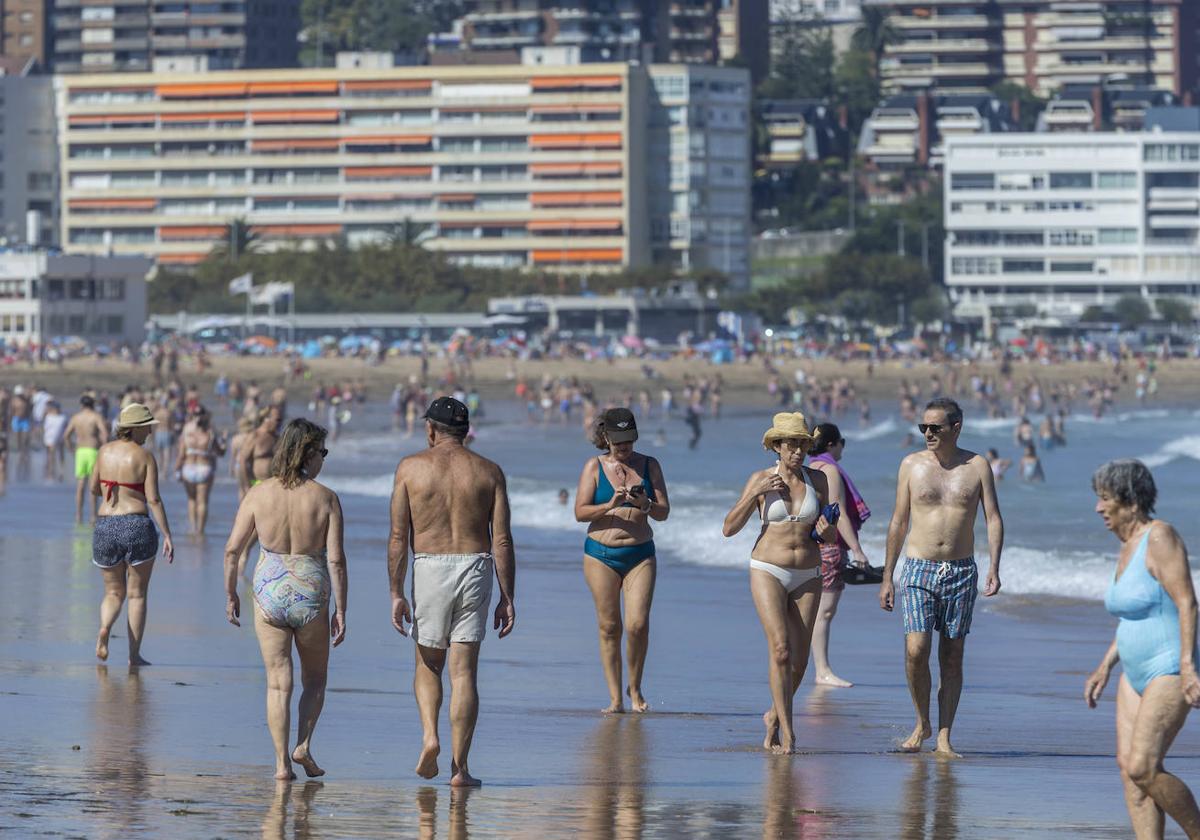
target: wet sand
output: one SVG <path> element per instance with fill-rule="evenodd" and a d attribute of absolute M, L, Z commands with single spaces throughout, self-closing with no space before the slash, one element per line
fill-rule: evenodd
<path fill-rule="evenodd" d="M 16 837 L 570 837 L 1040 838 L 1053 837 L 1121 838 L 1130 835 L 1113 756 L 1113 687 L 1097 711 L 1084 708 L 1081 682 L 1104 650 L 1113 626 L 1096 603 L 981 599 L 967 652 L 966 686 L 953 741 L 966 758 L 952 762 L 891 752 L 913 723 L 903 672 L 900 617 L 879 611 L 873 587 L 849 588 L 834 628 L 833 665 L 858 685 L 848 690 L 813 689 L 810 678 L 797 699 L 799 756 L 776 757 L 763 754 L 761 713 L 768 704 L 764 645 L 743 572 L 665 564 L 660 567 L 646 685 L 652 713 L 605 718 L 596 711 L 605 701 L 591 604 L 576 556 L 520 553 L 516 630 L 510 638 L 484 643 L 480 680 L 482 712 L 471 760 L 484 788 L 465 793 L 448 788 L 448 735 L 443 708 L 443 773 L 431 783 L 413 775 L 421 735 L 411 692 L 413 645 L 390 627 L 385 561 L 386 499 L 356 497 L 346 502 L 350 587 L 347 641 L 332 653 L 329 690 L 313 753 L 329 774 L 318 782 L 274 783 L 264 708 L 264 674 L 251 627 L 225 623 L 220 551 L 233 508 L 233 486 L 221 477 L 207 543 L 178 538 L 176 562 L 154 569 L 144 653 L 154 666 L 128 670 L 123 618 L 117 625 L 108 666 L 92 658 L 102 578 L 90 562 L 90 530 L 69 525 L 73 503 L 66 485 L 12 484 L 0 504 L 0 563 L 7 613 L 0 639 L 0 834 Z M 1200 757 L 1194 727 L 1182 733 L 1167 764 L 1189 782 L 1200 781 Z M 165 499 L 175 528 L 184 524 L 183 492 L 171 481 Z"/>

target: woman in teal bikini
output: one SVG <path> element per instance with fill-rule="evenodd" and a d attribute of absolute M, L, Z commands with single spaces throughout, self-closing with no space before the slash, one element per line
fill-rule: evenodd
<path fill-rule="evenodd" d="M 588 460 L 581 473 L 574 508 L 577 521 L 589 523 L 584 548 L 584 573 L 595 602 L 599 627 L 601 659 L 611 699 L 604 713 L 623 712 L 621 638 L 624 627 L 629 674 L 627 693 L 634 711 L 643 712 L 649 707 L 642 693 L 642 676 L 648 644 L 649 618 L 656 575 L 655 550 L 649 520 L 665 521 L 670 509 L 663 472 L 656 459 L 634 452 L 637 430 L 634 415 L 624 407 L 607 410 L 597 420 L 592 433 L 592 443 L 607 454 Z M 624 616 L 621 611 L 621 594 L 625 595 Z"/>
<path fill-rule="evenodd" d="M 1200 678 L 1197 674 L 1196 631 L 1197 607 L 1185 545 L 1171 524 L 1152 518 L 1157 491 L 1150 470 L 1137 460 L 1117 460 L 1100 467 L 1093 476 L 1093 488 L 1098 497 L 1096 511 L 1122 543 L 1113 579 L 1105 599 L 1107 611 L 1120 619 L 1116 635 L 1102 661 L 1085 683 L 1085 701 L 1094 708 L 1118 660 L 1124 671 L 1117 690 L 1117 759 L 1133 828 L 1138 839 L 1163 837 L 1166 813 L 1191 837 L 1200 837 L 1200 810 L 1185 783 L 1164 769 L 1163 760 L 1191 709 L 1200 707 Z"/>

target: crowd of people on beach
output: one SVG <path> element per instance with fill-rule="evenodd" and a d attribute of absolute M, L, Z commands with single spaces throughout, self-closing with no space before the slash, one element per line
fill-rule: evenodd
<path fill-rule="evenodd" d="M 722 526 L 730 537 L 757 520 L 758 533 L 748 562 L 750 592 L 767 644 L 769 707 L 763 715 L 765 750 L 786 755 L 798 749 L 792 703 L 812 659 L 818 684 L 849 688 L 828 662 L 832 624 L 846 581 L 878 583 L 880 608 L 903 613 L 906 672 L 916 723 L 897 749 L 916 753 L 932 738 L 939 756 L 957 757 L 951 736 L 963 685 L 963 660 L 979 585 L 973 525 L 982 510 L 989 534 L 983 596 L 999 594 L 1004 527 L 995 486 L 1011 463 L 993 448 L 984 456 L 959 447 L 966 399 L 987 418 L 1013 417 L 1023 480 L 1045 480 L 1036 450 L 1066 445 L 1066 420 L 1079 400 L 1102 414 L 1128 379 L 1120 369 L 1109 379 L 1045 385 L 1035 376 L 985 375 L 970 366 L 937 369 L 925 381 L 900 384 L 897 415 L 917 428 L 921 449 L 901 459 L 883 566 L 872 567 L 857 534 L 872 512 L 841 462 L 848 442 L 835 420 L 857 412 L 860 425 L 870 423 L 870 408 L 847 376 L 820 377 L 802 368 L 769 386 L 782 406 L 761 440 L 776 466 L 751 473 Z M 217 378 L 211 411 L 166 355 L 151 387 L 83 392 L 71 414 L 40 384 L 0 389 L 0 418 L 25 464 L 40 433 L 48 478 L 60 477 L 67 447 L 75 450 L 76 519 L 93 521 L 93 560 L 105 578 L 95 655 L 106 661 L 112 627 L 126 607 L 130 665 L 148 665 L 142 654 L 151 574 L 158 555 L 172 562 L 175 546 L 160 488 L 160 460 L 187 489 L 189 532 L 204 533 L 218 459 L 228 454 L 240 501 L 225 550 L 226 618 L 237 626 L 243 619 L 240 587 L 248 576 L 254 624 L 267 675 L 268 725 L 275 748 L 276 779 L 323 775 L 310 746 L 326 695 L 329 651 L 346 639 L 348 575 L 341 499 L 318 481 L 332 439 L 369 396 L 361 379 L 312 386 L 306 410 L 329 425 L 289 415 L 288 388 Z M 452 374 L 435 385 L 418 376 L 397 384 L 388 401 L 396 432 L 425 435 L 427 448 L 399 461 L 391 499 L 388 558 L 392 626 L 416 641 L 414 690 L 424 734 L 416 772 L 426 779 L 438 774 L 443 671 L 449 671 L 451 694 L 451 785 L 476 785 L 468 759 L 479 708 L 477 677 L 480 648 L 489 622 L 502 638 L 515 629 L 516 558 L 502 467 L 469 449 L 473 419 L 483 412 L 478 390 Z M 573 516 L 586 527 L 582 575 L 594 601 L 601 663 L 609 695 L 605 713 L 648 711 L 643 685 L 658 564 L 652 529 L 672 512 L 665 472 L 657 458 L 636 451 L 638 421 L 697 418 L 720 418 L 722 378 L 716 375 L 686 378 L 678 392 L 662 381 L 627 387 L 603 403 L 585 380 L 547 377 L 536 386 L 517 376 L 512 386 L 533 424 L 582 423 L 598 453 L 584 462 L 574 497 Z M 1118 762 L 1132 820 L 1140 836 L 1161 836 L 1167 814 L 1193 836 L 1200 834 L 1200 812 L 1183 782 L 1164 769 L 1162 761 L 1191 708 L 1200 706 L 1194 649 L 1196 606 L 1184 545 L 1172 526 L 1152 516 L 1157 492 L 1150 471 L 1137 461 L 1112 461 L 1095 472 L 1096 511 L 1122 544 L 1106 607 L 1122 621 L 1111 646 L 1085 685 L 1085 700 L 1094 706 L 1118 661 L 1125 667 L 1118 693 Z M 298 730 L 291 738 L 292 649 L 301 660 Z M 939 671 L 937 726 L 931 713 L 931 660 L 936 646 Z M 223 416 L 233 423 L 237 434 L 222 432 Z"/>

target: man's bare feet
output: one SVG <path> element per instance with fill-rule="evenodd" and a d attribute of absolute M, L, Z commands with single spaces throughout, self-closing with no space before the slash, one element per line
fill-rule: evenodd
<path fill-rule="evenodd" d="M 763 720 L 766 730 L 766 736 L 763 743 L 763 748 L 767 750 L 771 750 L 779 744 L 779 731 L 778 720 L 772 708 L 763 714 Z"/>
<path fill-rule="evenodd" d="M 106 661 L 109 654 L 108 648 L 109 632 L 101 629 L 98 634 L 95 650 L 96 656 L 100 661 Z"/>
<path fill-rule="evenodd" d="M 939 732 L 936 746 L 934 752 L 939 758 L 954 759 L 962 758 L 962 755 L 956 752 L 950 743 L 948 731 Z"/>
<path fill-rule="evenodd" d="M 840 688 L 849 688 L 854 684 L 830 672 L 822 674 L 818 674 L 815 679 L 816 684 L 826 686 Z"/>
<path fill-rule="evenodd" d="M 647 702 L 642 695 L 640 691 L 635 691 L 631 688 L 627 688 L 626 693 L 629 697 L 631 701 L 631 706 L 632 710 L 639 713 L 643 713 L 647 711 L 649 707 Z"/>
<path fill-rule="evenodd" d="M 285 767 L 277 767 L 276 771 L 274 775 L 274 779 L 280 781 L 294 781 L 297 777 L 291 769 L 290 765 Z"/>
<path fill-rule="evenodd" d="M 139 655 L 130 656 L 129 663 L 130 667 L 151 666 L 150 662 Z"/>
<path fill-rule="evenodd" d="M 298 746 L 293 752 L 291 758 L 293 762 L 300 765 L 304 770 L 309 778 L 319 777 L 325 775 L 325 771 L 319 767 L 311 755 L 309 751 Z"/>
<path fill-rule="evenodd" d="M 451 770 L 452 776 L 449 784 L 453 787 L 478 787 L 482 784 L 480 780 L 470 775 L 466 768 L 460 768 L 452 761 Z"/>
<path fill-rule="evenodd" d="M 912 753 L 919 752 L 924 741 L 932 736 L 932 731 L 930 726 L 926 721 L 917 725 L 911 735 L 899 745 L 899 751 Z"/>
<path fill-rule="evenodd" d="M 438 764 L 437 760 L 440 753 L 440 744 L 437 740 L 430 742 L 425 742 L 417 765 L 415 769 L 416 773 L 423 778 L 429 779 L 437 776 L 439 772 Z"/>
<path fill-rule="evenodd" d="M 622 703 L 619 699 L 613 701 L 606 707 L 600 711 L 604 714 L 620 714 L 624 712 L 624 708 Z"/>

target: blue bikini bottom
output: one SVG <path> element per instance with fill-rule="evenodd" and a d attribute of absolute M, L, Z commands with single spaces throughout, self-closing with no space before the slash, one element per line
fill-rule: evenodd
<path fill-rule="evenodd" d="M 584 550 L 586 555 L 594 558 L 615 571 L 623 578 L 634 568 L 647 559 L 655 556 L 656 552 L 653 540 L 640 544 L 624 546 L 607 546 L 589 537 L 585 541 Z"/>

